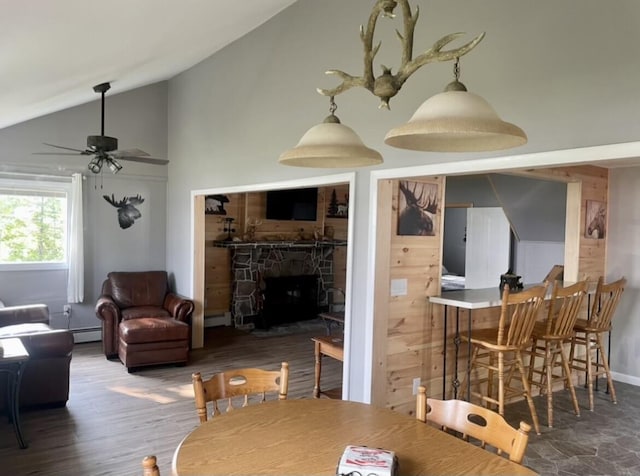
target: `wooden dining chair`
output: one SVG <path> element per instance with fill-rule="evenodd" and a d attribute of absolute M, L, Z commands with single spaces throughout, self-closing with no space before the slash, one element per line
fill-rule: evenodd
<path fill-rule="evenodd" d="M 463 438 L 468 441 L 470 437 L 480 442 L 481 447 L 486 449 L 487 445 L 495 448 L 498 454 L 506 453 L 511 461 L 521 464 L 525 454 L 528 442 L 531 425 L 521 421 L 518 430 L 507 423 L 503 416 L 489 409 L 461 400 L 442 400 L 427 398 L 425 386 L 419 386 L 416 404 L 416 419 L 425 422 L 432 422 L 439 426 L 441 430 L 461 433 Z"/>
<path fill-rule="evenodd" d="M 599 277 L 590 312 L 587 319 L 578 318 L 574 326 L 574 331 L 571 342 L 570 355 L 571 368 L 581 371 L 586 372 L 590 411 L 594 410 L 593 384 L 595 379 L 602 375 L 606 376 L 610 396 L 613 403 L 617 403 L 617 400 L 610 371 L 608 359 L 602 339 L 605 333 L 610 332 L 612 319 L 626 284 L 625 277 L 605 285 L 603 277 Z M 577 346 L 585 346 L 585 354 L 577 355 Z"/>
<path fill-rule="evenodd" d="M 160 472 L 157 463 L 157 459 L 155 455 L 144 456 L 144 458 L 142 461 L 143 472 L 143 476 L 160 476 Z"/>
<path fill-rule="evenodd" d="M 554 281 L 546 319 L 535 323 L 532 333 L 532 341 L 528 379 L 530 384 L 540 388 L 541 394 L 546 392 L 547 402 L 547 423 L 549 427 L 553 427 L 553 383 L 561 379 L 564 383 L 564 388 L 569 388 L 576 416 L 580 416 L 580 411 L 571 375 L 568 356 L 564 347 L 572 340 L 574 326 L 582 309 L 583 302 L 588 288 L 588 281 L 581 281 L 564 288 L 559 281 Z M 536 358 L 542 358 L 542 367 L 536 367 Z M 553 372 L 559 366 L 562 372 L 558 374 Z"/>
<path fill-rule="evenodd" d="M 279 400 L 287 399 L 288 388 L 289 366 L 287 362 L 282 362 L 280 371 L 272 371 L 256 368 L 249 368 L 230 370 L 214 374 L 209 380 L 203 380 L 200 372 L 194 373 L 192 377 L 196 409 L 201 423 L 207 422 L 207 403 L 212 401 L 213 405 L 212 417 L 221 414 L 218 403 L 221 399 L 227 401 L 226 412 L 232 411 L 234 407 L 234 397 L 242 397 L 242 407 L 249 405 L 249 396 L 254 395 L 258 396 L 260 402 L 266 401 L 267 392 L 277 392 Z"/>
<path fill-rule="evenodd" d="M 527 400 L 536 433 L 540 434 L 539 423 L 522 357 L 531 345 L 531 335 L 541 305 L 544 301 L 547 287 L 547 283 L 516 292 L 511 292 L 506 284 L 502 296 L 500 317 L 497 329 L 493 328 L 473 330 L 471 334 L 460 332 L 460 340 L 472 343 L 472 354 L 470 363 L 471 371 L 476 370 L 479 376 L 475 382 L 469 382 L 469 378 L 465 378 L 462 385 L 462 396 L 467 385 L 472 385 L 471 395 L 479 398 L 487 405 L 497 405 L 499 415 L 504 415 L 505 400 L 515 396 L 522 396 Z M 515 371 L 519 374 L 522 388 L 510 386 Z M 479 390 L 485 382 L 488 390 L 483 393 Z M 494 389 L 494 380 L 497 380 L 497 393 Z M 475 383 L 477 390 L 473 390 Z"/>

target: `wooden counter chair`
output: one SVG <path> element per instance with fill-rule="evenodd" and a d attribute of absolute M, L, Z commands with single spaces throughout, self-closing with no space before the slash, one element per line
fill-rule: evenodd
<path fill-rule="evenodd" d="M 200 371 L 192 375 L 196 409 L 201 423 L 208 421 L 206 404 L 211 401 L 213 405 L 212 417 L 221 414 L 218 404 L 218 400 L 227 400 L 226 412 L 234 409 L 234 397 L 241 397 L 242 407 L 249 405 L 249 395 L 258 395 L 261 403 L 266 401 L 266 393 L 271 392 L 277 393 L 279 401 L 287 398 L 288 386 L 289 367 L 287 362 L 282 362 L 280 371 L 271 371 L 255 368 L 250 368 L 230 370 L 214 374 L 209 380 L 203 380 Z"/>
<path fill-rule="evenodd" d="M 416 418 L 426 423 L 428 421 L 436 424 L 444 431 L 452 430 L 461 434 L 467 442 L 470 437 L 480 441 L 481 447 L 486 449 L 486 444 L 496 449 L 498 454 L 506 453 L 511 461 L 521 464 L 525 454 L 531 426 L 524 422 L 521 422 L 518 430 L 507 423 L 503 416 L 491 410 L 462 400 L 439 400 L 426 397 L 426 387 L 419 386 L 416 405 Z"/>
<path fill-rule="evenodd" d="M 143 472 L 143 476 L 160 476 L 160 472 L 157 464 L 157 460 L 155 456 L 151 455 L 145 457 L 142 461 Z"/>
<path fill-rule="evenodd" d="M 527 400 L 536 433 L 540 434 L 539 423 L 523 362 L 523 353 L 527 352 L 531 344 L 531 335 L 541 304 L 544 302 L 547 284 L 536 286 L 517 292 L 511 292 L 506 284 L 502 296 L 500 317 L 497 328 L 473 330 L 471 334 L 460 333 L 461 341 L 471 342 L 472 354 L 470 364 L 472 370 L 485 370 L 475 382 L 471 382 L 465 377 L 462 386 L 462 396 L 467 385 L 472 385 L 471 395 L 479 398 L 487 405 L 497 405 L 499 414 L 504 415 L 505 399 L 515 396 L 523 396 Z M 518 371 L 523 388 L 517 388 L 510 385 L 513 374 Z M 480 390 L 485 382 L 488 390 L 483 394 Z M 497 380 L 497 392 L 494 391 L 494 380 Z M 473 384 L 477 385 L 477 390 L 473 390 Z"/>
<path fill-rule="evenodd" d="M 329 287 L 324 290 L 326 297 L 327 303 L 318 314 L 325 324 L 327 331 L 327 335 L 331 335 L 333 324 L 344 331 L 345 315 L 345 293 L 341 288 Z"/>
<path fill-rule="evenodd" d="M 610 332 L 612 319 L 626 284 L 626 278 L 622 278 L 609 284 L 605 284 L 603 277 L 599 277 L 596 289 L 588 319 L 577 319 L 571 344 L 570 355 L 571 368 L 581 371 L 586 372 L 589 400 L 589 407 L 590 411 L 594 410 L 593 384 L 595 379 L 602 375 L 606 375 L 610 396 L 613 403 L 617 403 L 615 391 L 612 380 L 607 356 L 602 340 L 603 334 Z M 576 348 L 580 345 L 585 346 L 584 358 L 576 354 Z M 592 353 L 596 352 L 595 359 Z"/>
<path fill-rule="evenodd" d="M 553 383 L 559 379 L 563 380 L 566 388 L 570 390 L 572 400 L 576 416 L 581 416 L 576 395 L 571 376 L 568 356 L 564 346 L 571 341 L 573 334 L 573 329 L 579 314 L 589 285 L 586 280 L 563 288 L 559 281 L 554 281 L 546 319 L 536 322 L 532 334 L 532 343 L 528 378 L 530 385 L 534 385 L 540 388 L 541 393 L 546 392 L 547 400 L 548 427 L 553 427 Z M 540 357 L 542 361 L 542 367 L 535 367 L 536 357 Z M 554 374 L 554 369 L 561 366 L 561 374 Z"/>

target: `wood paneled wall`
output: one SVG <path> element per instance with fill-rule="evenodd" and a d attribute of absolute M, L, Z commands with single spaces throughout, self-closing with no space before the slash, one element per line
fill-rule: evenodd
<path fill-rule="evenodd" d="M 374 339 L 374 380 L 373 403 L 409 413 L 415 408 L 415 398 L 412 392 L 414 379 L 435 373 L 433 367 L 439 360 L 432 357 L 438 354 L 439 341 L 429 315 L 427 296 L 438 294 L 440 285 L 441 259 L 444 194 L 444 181 L 442 177 L 412 178 L 411 182 L 437 185 L 437 210 L 433 216 L 434 236 L 402 236 L 398 234 L 398 218 L 400 202 L 399 181 L 384 181 L 380 185 L 380 196 L 384 195 L 380 207 L 390 207 L 390 210 L 380 210 L 379 217 L 382 221 L 378 235 L 378 245 L 389 249 L 380 250 L 388 255 L 388 272 L 384 272 L 384 266 L 376 270 L 376 296 L 381 302 L 376 301 L 374 332 L 378 337 Z M 406 295 L 390 296 L 390 288 L 394 279 L 401 285 L 406 280 Z"/>
<path fill-rule="evenodd" d="M 445 331 L 442 306 L 429 304 L 427 296 L 440 294 L 443 216 L 446 180 L 441 177 L 419 177 L 408 180 L 439 184 L 440 199 L 434 221 L 438 224 L 435 236 L 397 236 L 398 199 L 398 180 L 383 180 L 378 183 L 378 216 L 374 323 L 372 403 L 410 414 L 414 412 L 413 378 L 420 378 L 422 384 L 426 385 L 430 396 L 442 397 L 442 376 L 447 375 L 446 398 L 452 398 L 450 381 L 454 373 L 454 353 L 453 338 L 456 324 L 455 313 L 449 316 L 447 330 L 447 368 L 443 371 L 443 347 Z M 575 278 L 595 280 L 606 271 L 606 239 L 596 240 L 585 237 L 586 200 L 608 201 L 608 174 L 606 169 L 590 166 L 573 167 L 522 171 L 521 174 L 535 178 L 560 180 L 568 183 L 566 260 L 573 259 Z M 495 325 L 499 309 L 474 310 L 472 326 L 477 329 Z M 407 295 L 391 297 L 390 288 L 392 279 L 407 279 Z M 459 358 L 463 363 L 459 370 L 460 378 L 466 366 L 467 353 L 466 346 L 461 346 Z M 460 311 L 460 326 L 466 327 L 468 315 L 465 311 Z"/>
<path fill-rule="evenodd" d="M 229 202 L 224 205 L 227 215 L 205 215 L 205 316 L 216 316 L 230 311 L 232 286 L 231 279 L 231 251 L 226 248 L 213 247 L 213 241 L 226 239 L 227 234 L 224 230 L 224 219 L 231 216 L 235 219 L 232 226 L 235 230 L 231 235 L 242 241 L 246 241 L 249 227 L 256 223 L 254 241 L 314 239 L 315 236 L 331 235 L 335 239 L 346 240 L 348 232 L 348 217 L 342 218 L 327 217 L 328 206 L 334 191 L 339 202 L 344 203 L 348 200 L 349 190 L 348 183 L 318 188 L 317 221 L 266 220 L 266 192 L 254 192 L 234 194 L 228 194 Z M 345 289 L 346 279 L 346 246 L 337 246 L 334 251 L 334 286 Z"/>

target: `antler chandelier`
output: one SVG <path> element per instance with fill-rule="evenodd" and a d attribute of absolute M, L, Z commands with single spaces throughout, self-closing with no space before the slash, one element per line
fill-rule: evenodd
<path fill-rule="evenodd" d="M 459 58 L 472 50 L 484 37 L 484 32 L 459 48 L 442 50 L 465 33 L 452 33 L 441 38 L 423 53 L 413 59 L 413 46 L 414 32 L 419 15 L 419 7 L 413 15 L 408 0 L 377 0 L 370 14 L 366 29 L 360 26 L 360 36 L 364 49 L 364 71 L 362 76 L 355 76 L 339 70 L 330 70 L 325 73 L 337 76 L 343 81 L 337 87 L 330 89 L 317 89 L 318 93 L 330 97 L 330 114 L 323 122 L 311 128 L 301 139 L 296 147 L 285 152 L 279 157 L 279 162 L 288 165 L 323 168 L 332 167 L 354 167 L 381 164 L 383 158 L 378 152 L 365 146 L 354 131 L 341 123 L 335 113 L 337 107 L 334 100 L 335 96 L 354 87 L 365 88 L 380 99 L 379 108 L 389 109 L 389 100 L 397 95 L 402 86 L 413 73 L 426 64 L 437 62 L 454 61 L 454 80 L 443 91 L 424 102 L 408 122 L 391 130 L 384 139 L 386 144 L 400 148 L 425 151 L 460 152 L 483 151 L 504 149 L 526 144 L 526 135 L 519 127 L 501 120 L 488 103 L 481 97 L 468 92 L 466 88 L 459 80 Z M 402 46 L 401 63 L 395 75 L 388 66 L 381 65 L 382 73 L 374 77 L 374 60 L 381 46 L 381 41 L 374 46 L 375 29 L 379 17 L 395 18 L 394 10 L 399 4 L 401 8 L 404 22 L 403 34 L 396 30 Z"/>

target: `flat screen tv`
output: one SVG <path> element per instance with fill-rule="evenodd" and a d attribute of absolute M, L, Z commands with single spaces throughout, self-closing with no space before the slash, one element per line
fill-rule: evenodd
<path fill-rule="evenodd" d="M 277 220 L 291 220 L 316 221 L 317 217 L 317 210 L 318 188 L 310 188 L 292 189 L 268 191 L 266 197 L 266 219 Z"/>

